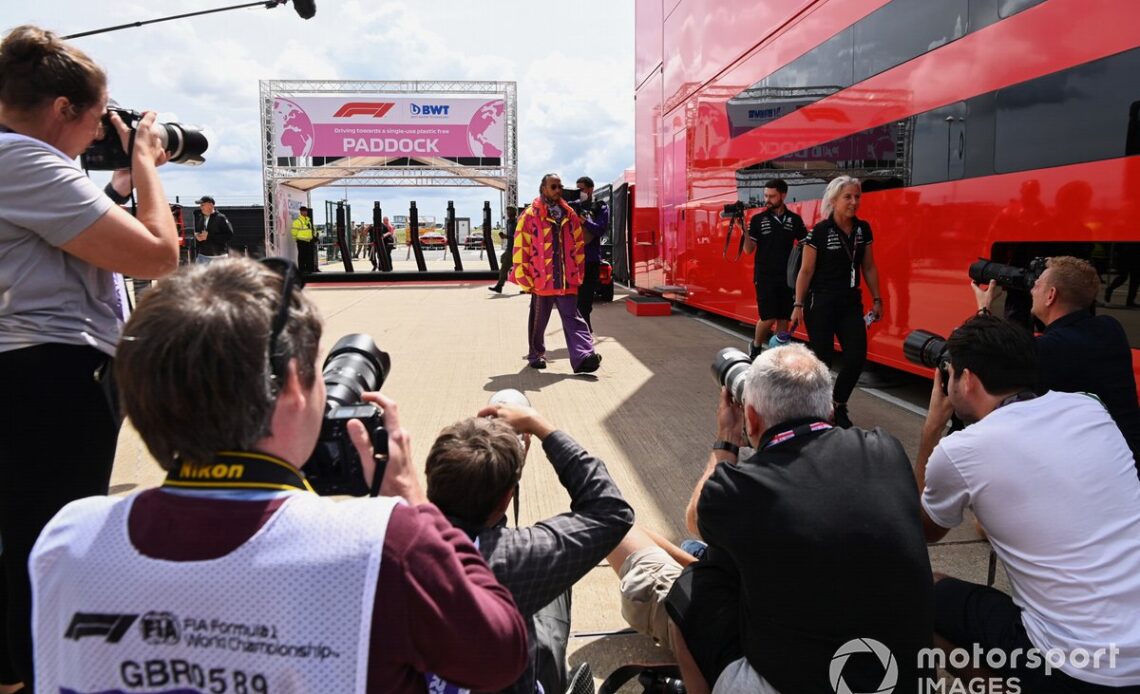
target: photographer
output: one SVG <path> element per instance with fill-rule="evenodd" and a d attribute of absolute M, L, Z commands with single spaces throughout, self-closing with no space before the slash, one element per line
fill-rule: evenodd
<path fill-rule="evenodd" d="M 580 196 L 574 207 L 581 217 L 583 233 L 585 240 L 585 269 L 582 282 L 578 289 L 578 310 L 592 332 L 591 314 L 595 295 L 600 283 L 601 243 L 603 237 L 609 229 L 610 213 L 609 207 L 602 201 L 593 199 L 594 183 L 589 176 L 581 176 L 576 183 Z"/>
<path fill-rule="evenodd" d="M 1084 393 L 1034 392 L 1038 372 L 1033 339 L 1020 327 L 995 317 L 983 315 L 971 318 L 953 332 L 946 344 L 948 382 L 937 369 L 915 468 L 927 541 L 935 542 L 962 522 L 966 507 L 972 508 L 1008 574 L 1014 597 L 988 587 L 937 575 L 935 589 L 935 632 L 954 647 L 1004 653 L 1007 667 L 995 667 L 989 656 L 986 663 L 1000 675 L 1019 678 L 1026 692 L 1140 692 L 1140 523 L 1140 485 L 1127 444 L 1100 401 Z M 1115 648 L 1112 658 L 1066 659 L 1059 672 L 1033 667 L 1011 655 L 1035 649 L 1067 654 Z M 942 439 L 951 413 L 973 424 Z"/>
<path fill-rule="evenodd" d="M 717 691 L 765 691 L 763 683 L 785 693 L 834 691 L 828 681 L 829 666 L 839 647 L 853 638 L 872 638 L 886 645 L 898 660 L 900 691 L 913 691 L 918 651 L 931 642 L 931 570 L 921 528 L 910 463 L 899 441 L 884 431 L 830 426 L 832 381 L 828 368 L 803 345 L 793 344 L 762 352 L 744 375 L 743 405 L 735 404 L 725 388 L 717 410 L 717 440 L 685 514 L 689 528 L 709 543 L 705 558 L 683 570 L 668 598 L 669 611 L 700 672 L 683 671 L 689 691 L 701 691 L 699 683 L 718 681 Z M 842 673 L 852 691 L 877 691 L 882 675 L 881 665 L 851 661 Z M 737 462 L 738 448 L 746 443 L 756 449 L 749 459 Z"/>
<path fill-rule="evenodd" d="M 1047 258 L 1045 269 L 1030 290 L 1032 315 L 1045 324 L 1045 331 L 1036 339 L 1040 388 L 1063 392 L 1090 392 L 1103 402 L 1127 441 L 1140 473 L 1140 412 L 1132 363 L 1132 351 L 1123 327 L 1115 318 L 1105 315 L 1094 316 L 1090 309 L 1099 293 L 1100 279 L 1094 267 L 1087 261 L 1068 256 Z M 1002 289 L 992 281 L 984 289 L 971 282 L 980 312 L 989 313 L 993 301 L 1002 295 Z"/>
<path fill-rule="evenodd" d="M 530 407 L 490 405 L 474 416 L 443 429 L 429 453 L 426 465 L 428 498 L 476 543 L 497 578 L 510 591 L 527 623 L 530 657 L 527 671 L 507 691 L 532 694 L 538 681 L 547 693 L 566 690 L 565 653 L 569 629 L 569 590 L 615 547 L 633 524 L 634 513 L 617 488 L 601 460 L 588 454 L 580 445 Z M 526 527 L 507 527 L 506 512 L 517 493 L 531 437 L 541 440 L 543 450 L 571 499 L 570 511 Z"/>
<path fill-rule="evenodd" d="M 754 359 L 767 343 L 771 335 L 773 326 L 779 331 L 786 331 L 794 302 L 794 293 L 787 281 L 787 266 L 794 242 L 802 241 L 808 233 L 801 216 L 787 209 L 785 203 L 788 187 L 783 179 L 773 179 L 766 182 L 764 190 L 765 208 L 751 218 L 743 250 L 750 254 L 754 253 L 754 275 L 759 319 L 749 355 Z"/>
<path fill-rule="evenodd" d="M 795 297 L 790 322 L 792 331 L 805 320 L 812 350 L 829 368 L 834 358 L 834 342 L 837 337 L 842 350 L 843 365 L 836 380 L 834 392 L 836 426 L 851 427 L 847 401 L 857 383 L 866 359 L 868 323 L 864 322 L 861 278 L 865 277 L 873 302 L 868 318 L 872 321 L 881 320 L 882 312 L 878 272 L 872 250 L 873 235 L 869 224 L 856 216 L 861 197 L 860 180 L 847 176 L 839 176 L 828 184 L 820 210 L 826 218 L 815 226 L 804 241 L 802 265 L 796 281 Z"/>
<path fill-rule="evenodd" d="M 13 29 L 0 44 L 0 377 L 4 390 L 0 412 L 0 537 L 3 543 L 0 565 L 6 590 L 0 588 L 0 627 L 6 630 L 7 646 L 0 638 L 0 684 L 30 683 L 32 658 L 27 557 L 43 525 L 70 500 L 107 492 L 121 422 L 109 397 L 111 364 L 127 309 L 127 296 L 119 272 L 137 278 L 157 278 L 178 267 L 178 233 L 155 168 L 167 158 L 153 127 L 155 114 L 145 114 L 135 135 L 116 114 L 109 118 L 116 131 L 106 129 L 107 75 L 86 55 L 49 32 L 30 25 Z M 83 174 L 74 161 L 94 140 L 114 137 L 130 152 L 131 170 L 115 172 L 106 193 Z M 129 198 L 132 181 L 137 188 L 137 218 L 115 204 Z"/>
<path fill-rule="evenodd" d="M 171 665 L 187 661 L 232 683 L 252 681 L 252 692 L 423 692 L 425 672 L 435 672 L 474 690 L 497 689 L 514 680 L 525 666 L 525 627 L 507 591 L 498 584 L 475 548 L 425 499 L 413 468 L 410 440 L 400 425 L 396 404 L 377 393 L 363 393 L 362 400 L 382 405 L 388 454 L 379 497 L 339 502 L 313 494 L 299 470 L 313 452 L 321 430 L 327 394 L 319 363 L 320 318 L 314 304 L 300 291 L 296 266 L 277 258 L 265 264 L 243 259 L 186 268 L 152 287 L 126 327 L 117 368 L 124 409 L 154 457 L 168 473 L 163 486 L 119 499 L 91 498 L 70 504 L 45 529 L 31 558 L 36 600 L 36 659 L 38 692 L 120 690 L 141 662 Z M 81 638 L 106 614 L 135 617 L 141 609 L 149 610 L 110 653 L 106 638 Z M 363 425 L 355 419 L 348 427 L 369 485 L 376 469 L 371 440 Z"/>

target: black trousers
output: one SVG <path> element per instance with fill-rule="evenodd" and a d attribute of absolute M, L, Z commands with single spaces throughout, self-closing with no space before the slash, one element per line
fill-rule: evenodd
<path fill-rule="evenodd" d="M 298 256 L 298 268 L 304 273 L 316 272 L 316 249 L 313 241 L 307 241 L 297 240 Z"/>
<path fill-rule="evenodd" d="M 120 425 L 93 373 L 110 358 L 92 347 L 50 344 L 0 353 L 0 380 L 5 390 L 0 400 L 0 540 L 4 544 L 0 560 L 5 591 L 0 593 L 0 610 L 5 626 L 0 640 L 0 684 L 23 680 L 32 692 L 31 592 L 27 564 L 29 554 L 44 525 L 67 503 L 87 496 L 107 494 Z"/>
<path fill-rule="evenodd" d="M 600 261 L 587 261 L 585 267 L 583 280 L 578 290 L 577 301 L 578 310 L 592 332 L 591 314 L 595 295 L 600 283 Z"/>
<path fill-rule="evenodd" d="M 509 274 L 512 268 L 513 256 L 513 250 L 509 247 L 502 251 L 499 262 L 499 270 L 497 282 L 495 286 L 502 288 L 508 280 Z"/>
<path fill-rule="evenodd" d="M 830 367 L 835 357 L 834 341 L 837 337 L 842 350 L 843 364 L 838 373 L 834 388 L 834 401 L 841 403 L 847 402 L 857 383 L 866 360 L 867 346 L 866 326 L 863 320 L 863 309 L 861 293 L 858 289 L 836 292 L 813 291 L 805 313 L 805 322 L 809 335 L 809 346 L 819 359 Z"/>

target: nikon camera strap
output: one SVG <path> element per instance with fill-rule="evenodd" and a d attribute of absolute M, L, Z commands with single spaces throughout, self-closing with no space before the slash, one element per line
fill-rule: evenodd
<path fill-rule="evenodd" d="M 162 486 L 189 489 L 216 489 L 288 491 L 293 490 L 314 491 L 299 469 L 278 458 L 264 453 L 231 451 L 222 451 L 217 454 L 212 462 L 205 464 L 180 463 L 177 467 L 169 472 Z"/>

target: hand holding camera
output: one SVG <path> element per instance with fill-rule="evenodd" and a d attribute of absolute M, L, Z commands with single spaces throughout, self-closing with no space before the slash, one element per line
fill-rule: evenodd
<path fill-rule="evenodd" d="M 388 438 L 386 464 L 381 469 L 382 479 L 379 489 L 380 496 L 402 496 L 409 504 L 418 505 L 428 501 L 413 467 L 410 436 L 399 424 L 397 403 L 377 392 L 366 392 L 361 395 L 361 401 L 378 406 L 382 411 L 383 426 Z M 360 459 L 366 484 L 371 488 L 377 469 L 377 463 L 370 434 L 365 424 L 358 419 L 353 419 L 347 423 L 347 430 Z"/>
<path fill-rule="evenodd" d="M 134 132 L 133 165 L 135 161 L 144 162 L 153 162 L 155 166 L 160 166 L 168 160 L 168 154 L 155 126 L 157 114 L 149 111 L 144 113 L 136 128 L 132 129 L 122 118 L 117 111 L 111 110 L 108 115 L 111 123 L 117 132 L 125 152 L 131 152 L 131 137 Z"/>
<path fill-rule="evenodd" d="M 932 389 L 925 426 L 930 431 L 943 432 L 955 412 L 948 396 L 948 371 L 942 367 L 934 369 L 934 375 Z"/>
<path fill-rule="evenodd" d="M 499 403 L 495 404 L 489 404 L 480 410 L 476 415 L 486 417 L 492 417 L 503 420 L 518 433 L 525 436 L 533 435 L 540 439 L 544 439 L 556 430 L 554 426 L 532 407 L 513 404 Z"/>
<path fill-rule="evenodd" d="M 743 445 L 744 417 L 743 406 L 735 402 L 727 387 L 722 387 L 717 410 L 717 439 L 727 441 L 738 446 Z"/>
<path fill-rule="evenodd" d="M 990 311 L 994 301 L 1004 295 L 1004 291 L 1002 287 L 997 284 L 996 280 L 992 279 L 986 284 L 984 288 L 972 281 L 970 284 L 975 296 L 979 311 Z"/>

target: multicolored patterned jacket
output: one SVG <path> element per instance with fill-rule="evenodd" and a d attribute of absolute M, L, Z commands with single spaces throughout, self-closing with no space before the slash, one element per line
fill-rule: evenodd
<path fill-rule="evenodd" d="M 563 213 L 561 221 L 557 222 L 551 217 L 546 202 L 539 195 L 520 217 L 517 224 L 513 247 L 513 266 L 509 279 L 520 287 L 521 291 L 544 296 L 575 295 L 584 275 L 585 245 L 580 218 L 564 200 L 558 200 Z"/>

